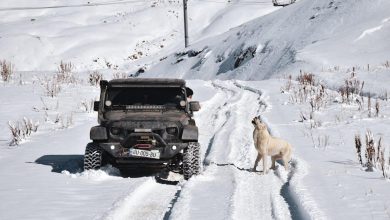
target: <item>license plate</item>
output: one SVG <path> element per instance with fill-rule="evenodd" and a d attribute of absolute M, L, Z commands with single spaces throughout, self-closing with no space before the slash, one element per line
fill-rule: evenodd
<path fill-rule="evenodd" d="M 130 149 L 129 154 L 129 155 L 133 156 L 144 157 L 149 158 L 160 159 L 160 152 L 157 150 L 152 150 L 150 151 L 146 150 L 134 149 Z"/>

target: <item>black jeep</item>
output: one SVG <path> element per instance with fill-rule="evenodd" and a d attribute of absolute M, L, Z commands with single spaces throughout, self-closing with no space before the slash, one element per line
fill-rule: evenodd
<path fill-rule="evenodd" d="M 193 118 L 193 112 L 200 109 L 199 102 L 187 100 L 187 93 L 188 89 L 184 80 L 180 79 L 165 79 L 129 78 L 127 79 L 117 79 L 109 81 L 102 80 L 100 84 L 101 90 L 100 101 L 94 103 L 94 110 L 98 112 L 98 121 L 99 125 L 91 128 L 90 133 L 91 142 L 86 147 L 84 159 L 84 170 L 97 169 L 108 163 L 119 168 L 167 168 L 171 171 L 182 173 L 185 179 L 189 179 L 193 175 L 199 174 L 201 162 L 200 157 L 200 146 L 198 142 L 198 129 Z"/>

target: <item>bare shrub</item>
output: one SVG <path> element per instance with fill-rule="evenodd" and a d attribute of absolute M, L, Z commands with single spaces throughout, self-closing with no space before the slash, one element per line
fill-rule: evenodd
<path fill-rule="evenodd" d="M 368 101 L 367 106 L 368 104 L 367 108 L 368 106 L 368 117 L 371 117 L 372 116 L 371 107 L 371 93 L 368 93 Z"/>
<path fill-rule="evenodd" d="M 14 69 L 14 65 L 10 62 L 8 62 L 5 60 L 1 61 L 0 62 L 0 73 L 2 78 L 4 82 L 9 82 L 12 77 Z"/>
<path fill-rule="evenodd" d="M 70 114 L 66 116 L 66 122 L 64 119 L 62 122 L 62 128 L 69 128 L 69 127 L 74 125 L 73 117 L 73 113 L 71 112 Z"/>
<path fill-rule="evenodd" d="M 312 96 L 311 94 L 310 99 L 309 104 L 310 102 L 311 110 L 312 112 L 320 110 L 321 107 L 325 107 L 328 101 L 328 97 L 324 85 L 320 85 L 316 87 L 313 87 L 312 90 Z"/>
<path fill-rule="evenodd" d="M 375 116 L 378 117 L 379 116 L 380 106 L 379 101 L 380 100 L 376 99 L 375 108 Z"/>
<path fill-rule="evenodd" d="M 380 152 L 382 149 L 382 137 L 380 137 L 377 144 L 376 153 L 376 157 L 375 161 L 377 164 L 380 160 Z"/>
<path fill-rule="evenodd" d="M 352 102 L 358 100 L 356 97 L 356 96 L 360 96 L 364 86 L 364 80 L 363 82 L 359 82 L 361 81 L 357 79 L 356 74 L 355 72 L 352 72 L 350 77 L 344 80 L 344 85 L 339 88 L 338 91 L 342 98 L 342 102 L 350 104 Z"/>
<path fill-rule="evenodd" d="M 319 135 L 317 138 L 317 145 L 319 148 L 323 148 L 326 149 L 329 145 L 329 135 Z"/>
<path fill-rule="evenodd" d="M 310 73 L 305 73 L 307 72 L 300 71 L 300 75 L 297 77 L 297 81 L 298 81 L 300 85 L 309 85 L 314 86 L 316 83 L 315 79 L 314 74 Z"/>
<path fill-rule="evenodd" d="M 88 101 L 86 100 L 81 101 L 81 106 L 85 112 L 90 113 L 93 111 L 94 103 L 94 99 L 92 99 Z"/>
<path fill-rule="evenodd" d="M 73 113 L 72 112 L 69 114 L 64 115 L 59 113 L 57 114 L 54 122 L 55 124 L 59 124 L 60 127 L 58 128 L 63 129 L 65 129 L 71 127 L 73 125 L 74 125 L 73 117 Z"/>
<path fill-rule="evenodd" d="M 366 152 L 365 150 L 366 166 L 367 167 L 366 171 L 373 171 L 374 166 L 375 162 L 375 154 L 374 139 L 371 131 L 369 130 L 368 129 L 365 135 L 366 139 L 365 138 L 366 144 Z"/>
<path fill-rule="evenodd" d="M 309 134 L 310 137 L 314 148 L 326 150 L 330 143 L 330 139 L 329 135 L 325 134 L 316 133 L 315 130 L 310 129 Z"/>
<path fill-rule="evenodd" d="M 30 119 L 27 119 L 25 116 L 22 121 L 13 122 L 9 121 L 8 124 L 11 134 L 12 139 L 10 143 L 8 144 L 11 146 L 18 145 L 24 140 L 32 134 L 32 133 L 37 131 L 39 126 L 39 121 L 34 122 Z"/>
<path fill-rule="evenodd" d="M 114 72 L 113 75 L 112 79 L 113 78 L 114 79 L 129 78 L 127 74 L 122 72 L 123 73 L 119 72 Z"/>
<path fill-rule="evenodd" d="M 41 109 L 45 111 L 52 110 L 58 110 L 59 108 L 59 100 L 57 99 L 54 105 L 53 103 L 48 104 L 42 96 L 40 98 L 42 105 Z M 38 112 L 41 110 L 37 109 Z M 35 106 L 34 108 L 36 108 Z"/>
<path fill-rule="evenodd" d="M 75 67 L 74 66 L 71 62 L 66 63 L 68 62 L 63 62 L 61 59 L 60 65 L 58 67 L 58 72 L 61 73 L 68 73 L 73 71 L 71 70 Z"/>
<path fill-rule="evenodd" d="M 285 85 L 281 87 L 281 92 L 283 93 L 287 91 L 290 91 L 292 87 L 292 77 L 290 74 L 287 78 L 287 81 Z"/>
<path fill-rule="evenodd" d="M 52 97 L 57 97 L 61 90 L 61 86 L 59 82 L 56 78 L 56 77 L 51 78 L 45 77 L 45 78 L 40 81 L 42 82 L 40 82 L 44 90 L 44 95 Z"/>
<path fill-rule="evenodd" d="M 357 153 L 358 159 L 360 164 L 363 166 L 363 163 L 361 153 L 361 149 L 362 145 L 360 135 L 356 134 L 355 137 L 355 146 Z"/>
<path fill-rule="evenodd" d="M 384 64 L 384 65 L 386 68 L 390 68 L 390 63 L 388 59 Z"/>
<path fill-rule="evenodd" d="M 100 82 L 103 78 L 103 75 L 97 71 L 95 71 L 89 74 L 89 79 L 88 77 L 90 85 L 94 86 L 98 86 Z"/>
<path fill-rule="evenodd" d="M 298 87 L 293 87 L 292 92 L 290 96 L 290 101 L 294 103 L 309 103 L 311 108 L 311 112 L 317 111 L 326 106 L 329 102 L 329 96 L 324 85 L 311 86 L 305 85 L 298 85 Z"/>
<path fill-rule="evenodd" d="M 379 100 L 380 99 L 384 101 L 388 101 L 388 94 L 387 90 L 383 90 L 379 96 Z"/>
<path fill-rule="evenodd" d="M 72 70 L 74 69 L 74 65 L 70 62 L 65 62 L 61 61 L 57 69 L 57 72 L 55 76 L 57 82 L 62 83 L 76 83 L 76 79 L 73 75 Z"/>
<path fill-rule="evenodd" d="M 300 114 L 300 118 L 299 122 L 303 122 L 307 120 L 307 118 L 301 110 Z"/>
<path fill-rule="evenodd" d="M 382 149 L 380 152 L 380 158 L 379 160 L 380 168 L 382 172 L 383 177 L 387 179 L 388 177 L 389 179 L 389 173 L 388 175 L 386 163 L 384 150 Z"/>
<path fill-rule="evenodd" d="M 385 149 L 383 146 L 382 141 L 382 137 L 380 137 L 377 143 L 376 153 L 377 151 L 376 158 L 376 167 L 382 172 L 382 176 L 386 179 L 389 179 L 390 177 L 390 172 L 389 168 L 390 164 L 390 156 L 388 156 L 388 161 L 386 160 Z"/>
<path fill-rule="evenodd" d="M 310 119 L 309 117 L 310 121 L 309 119 L 310 123 L 310 127 L 311 129 L 318 128 L 322 126 L 322 122 L 316 117 L 315 116 L 314 112 L 312 112 L 314 111 L 310 112 Z"/>

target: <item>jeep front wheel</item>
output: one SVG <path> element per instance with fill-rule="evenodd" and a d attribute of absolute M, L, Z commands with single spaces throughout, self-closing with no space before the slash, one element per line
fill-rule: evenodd
<path fill-rule="evenodd" d="M 102 165 L 102 150 L 94 144 L 92 143 L 88 143 L 90 144 L 87 144 L 84 157 L 84 170 L 99 169 Z"/>
<path fill-rule="evenodd" d="M 201 167 L 200 148 L 200 147 L 199 143 L 194 142 L 190 142 L 192 143 L 189 143 L 187 148 L 184 150 L 183 157 L 183 161 L 182 165 L 184 179 L 188 180 L 189 179 L 194 175 L 198 175 L 200 173 Z"/>

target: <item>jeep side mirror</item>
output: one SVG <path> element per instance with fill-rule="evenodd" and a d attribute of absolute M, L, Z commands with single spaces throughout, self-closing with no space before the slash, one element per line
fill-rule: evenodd
<path fill-rule="evenodd" d="M 191 101 L 190 100 L 189 105 L 190 110 L 194 112 L 195 111 L 199 111 L 201 107 L 200 106 L 199 102 L 197 101 Z"/>
<path fill-rule="evenodd" d="M 94 111 L 98 111 L 99 109 L 100 102 L 98 101 L 94 101 L 93 109 Z"/>

